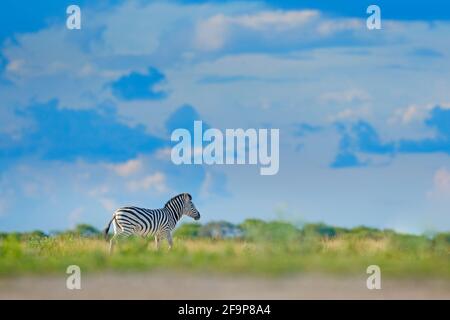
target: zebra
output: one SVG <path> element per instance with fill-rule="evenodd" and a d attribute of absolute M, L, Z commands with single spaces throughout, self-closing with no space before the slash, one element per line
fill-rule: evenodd
<path fill-rule="evenodd" d="M 156 248 L 159 249 L 160 245 L 160 240 L 167 239 L 169 245 L 169 249 L 172 248 L 173 242 L 171 232 L 180 218 L 184 215 L 188 216 L 196 220 L 200 220 L 200 213 L 196 208 L 192 201 L 192 196 L 188 193 L 182 193 L 170 199 L 162 209 L 148 209 L 131 206 L 119 208 L 114 213 L 103 233 L 106 239 L 111 225 L 114 221 L 114 235 L 111 239 L 109 249 L 110 255 L 113 251 L 114 245 L 118 237 L 122 236 L 127 237 L 133 235 L 138 235 L 143 237 L 154 236 Z"/>

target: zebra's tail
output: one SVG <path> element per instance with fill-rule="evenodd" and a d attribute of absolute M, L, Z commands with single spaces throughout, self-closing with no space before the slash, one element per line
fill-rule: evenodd
<path fill-rule="evenodd" d="M 115 214 L 109 222 L 107 226 L 103 231 L 104 236 L 105 240 L 108 240 L 108 234 L 111 224 L 115 218 Z"/>

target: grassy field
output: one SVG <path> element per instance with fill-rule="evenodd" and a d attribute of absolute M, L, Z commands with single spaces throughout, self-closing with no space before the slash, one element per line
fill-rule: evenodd
<path fill-rule="evenodd" d="M 243 235 L 234 239 L 222 239 L 207 233 L 204 226 L 188 224 L 177 230 L 174 239 L 174 248 L 170 251 L 164 246 L 158 251 L 154 249 L 153 242 L 138 238 L 122 241 L 113 256 L 108 255 L 108 243 L 95 233 L 85 235 L 75 232 L 68 232 L 50 236 L 46 236 L 40 233 L 22 234 L 3 234 L 0 238 L 0 277 L 29 274 L 48 274 L 65 272 L 68 265 L 79 265 L 84 272 L 168 270 L 233 274 L 258 274 L 266 276 L 275 276 L 308 272 L 316 272 L 347 275 L 365 273 L 367 266 L 375 264 L 381 267 L 383 275 L 398 278 L 418 277 L 450 280 L 450 238 L 448 233 L 429 236 L 402 235 L 388 230 L 383 231 L 367 228 L 341 229 L 319 225 L 308 225 L 300 228 L 281 222 L 268 223 L 252 220 L 240 225 Z"/>

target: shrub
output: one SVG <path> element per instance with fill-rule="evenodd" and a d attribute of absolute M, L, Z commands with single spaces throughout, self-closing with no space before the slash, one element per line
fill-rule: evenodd
<path fill-rule="evenodd" d="M 261 220 L 253 219 L 248 219 L 243 222 L 240 226 L 243 232 L 245 239 L 253 241 L 273 241 L 277 242 L 286 241 L 291 241 L 299 238 L 300 234 L 300 230 L 291 224 L 286 222 L 278 221 L 265 222 Z"/>
<path fill-rule="evenodd" d="M 201 224 L 197 223 L 184 223 L 175 230 L 174 235 L 175 237 L 188 238 L 197 238 L 199 235 L 199 231 L 201 227 Z"/>
<path fill-rule="evenodd" d="M 339 229 L 322 223 L 319 223 L 315 224 L 306 224 L 302 229 L 302 234 L 305 236 L 316 236 L 330 238 L 336 237 L 339 233 L 345 233 L 346 231 L 347 230 L 340 228 L 342 229 L 338 230 Z"/>
<path fill-rule="evenodd" d="M 215 222 L 210 222 L 200 227 L 199 232 L 199 236 L 202 237 L 213 238 L 217 239 L 234 238 L 239 238 L 243 236 L 243 233 L 240 227 L 233 224 L 229 222 L 223 221 L 219 221 Z"/>

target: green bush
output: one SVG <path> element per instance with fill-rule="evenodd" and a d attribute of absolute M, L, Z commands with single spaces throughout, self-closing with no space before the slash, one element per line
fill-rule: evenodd
<path fill-rule="evenodd" d="M 101 232 L 99 230 L 92 226 L 88 224 L 77 224 L 74 229 L 61 232 L 57 231 L 50 232 L 53 236 L 68 237 L 68 238 L 81 236 L 82 237 L 88 237 L 97 238 L 102 236 Z"/>
<path fill-rule="evenodd" d="M 361 226 L 350 229 L 350 234 L 363 238 L 380 239 L 386 236 L 386 234 L 382 231 L 378 229 L 364 226 Z"/>
<path fill-rule="evenodd" d="M 265 222 L 261 220 L 255 219 L 248 219 L 243 222 L 240 226 L 243 231 L 245 239 L 253 241 L 261 241 L 284 242 L 291 241 L 299 239 L 301 234 L 300 230 L 296 227 L 291 224 L 286 222 L 278 221 Z"/>
<path fill-rule="evenodd" d="M 75 228 L 74 230 L 75 234 L 86 237 L 95 237 L 100 235 L 101 234 L 99 230 L 92 226 L 87 224 L 78 224 Z"/>
<path fill-rule="evenodd" d="M 302 234 L 305 236 L 316 236 L 329 238 L 333 238 L 337 236 L 338 234 L 342 234 L 346 232 L 346 230 L 344 229 L 339 229 L 322 223 L 319 223 L 315 224 L 306 224 L 302 229 Z"/>
<path fill-rule="evenodd" d="M 196 238 L 199 236 L 199 232 L 201 227 L 201 224 L 197 223 L 184 223 L 177 228 L 174 233 L 174 237 L 187 238 L 192 238 L 190 239 Z"/>
<path fill-rule="evenodd" d="M 242 231 L 240 227 L 233 224 L 229 222 L 223 221 L 214 221 L 206 224 L 202 226 L 199 230 L 199 236 L 205 238 L 221 239 L 230 238 L 240 238 L 242 235 Z"/>

